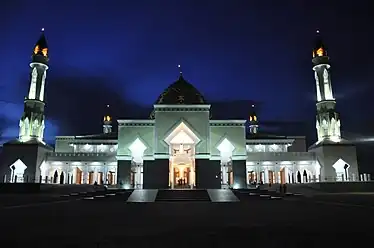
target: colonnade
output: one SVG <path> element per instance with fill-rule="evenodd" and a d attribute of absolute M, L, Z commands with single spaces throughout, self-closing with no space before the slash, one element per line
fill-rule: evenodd
<path fill-rule="evenodd" d="M 51 162 L 45 162 L 41 167 L 41 172 L 42 182 L 47 183 L 70 184 L 109 184 L 109 185 L 117 183 L 117 165 L 107 165 L 104 163 L 89 164 L 75 163 L 60 163 L 62 164 Z"/>

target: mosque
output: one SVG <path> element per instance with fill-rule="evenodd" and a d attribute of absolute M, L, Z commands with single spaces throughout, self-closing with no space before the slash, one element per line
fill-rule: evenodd
<path fill-rule="evenodd" d="M 193 85 L 188 82 L 182 75 L 161 94 L 155 103 L 148 119 L 138 120 L 118 120 L 118 130 L 112 130 L 112 116 L 106 115 L 103 119 L 103 132 L 99 134 L 56 137 L 54 149 L 43 141 L 45 122 L 44 103 L 49 48 L 43 31 L 34 48 L 30 65 L 31 71 L 29 92 L 24 101 L 24 111 L 19 123 L 19 137 L 4 144 L 0 160 L 0 174 L 5 182 L 37 182 L 57 184 L 106 184 L 114 187 L 154 189 L 167 188 L 245 188 L 253 182 L 274 183 L 297 183 L 343 181 L 358 181 L 358 166 L 355 146 L 341 137 L 341 120 L 335 109 L 336 103 L 332 89 L 329 58 L 325 47 L 318 33 L 314 49 L 312 61 L 316 87 L 316 128 L 318 140 L 310 147 L 306 148 L 306 138 L 302 136 L 282 136 L 270 135 L 262 132 L 254 108 L 248 120 L 211 120 L 210 105 Z M 245 127 L 249 123 L 249 132 Z"/>

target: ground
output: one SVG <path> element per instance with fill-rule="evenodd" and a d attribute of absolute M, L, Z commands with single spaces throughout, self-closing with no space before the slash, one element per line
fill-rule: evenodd
<path fill-rule="evenodd" d="M 0 213 L 2 228 L 0 240 L 5 247 L 125 247 L 129 245 L 139 247 L 159 246 L 166 247 L 186 247 L 207 245 L 211 247 L 234 247 L 238 245 L 270 247 L 320 247 L 343 245 L 356 246 L 360 244 L 369 245 L 374 224 L 374 194 L 337 194 L 306 198 L 300 197 L 277 200 L 262 199 L 255 197 L 236 203 L 180 202 L 126 203 L 121 195 L 91 200 L 84 200 L 78 197 L 57 198 L 53 199 L 47 196 L 19 201 L 20 197 L 8 196 L 8 198 L 0 197 Z"/>

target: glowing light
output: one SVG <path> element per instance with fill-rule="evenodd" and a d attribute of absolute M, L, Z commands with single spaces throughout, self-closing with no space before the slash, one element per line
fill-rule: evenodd
<path fill-rule="evenodd" d="M 319 34 L 321 32 L 318 30 L 316 30 L 316 33 Z"/>
<path fill-rule="evenodd" d="M 317 55 L 320 56 L 324 56 L 324 49 L 323 48 L 319 48 L 316 52 Z"/>
<path fill-rule="evenodd" d="M 48 49 L 47 48 L 43 48 L 45 49 L 42 49 L 42 52 L 45 57 L 47 57 L 48 53 Z"/>
<path fill-rule="evenodd" d="M 228 153 L 232 154 L 232 152 L 233 152 L 235 148 L 230 141 L 226 138 L 217 146 L 217 149 L 222 153 Z"/>
<path fill-rule="evenodd" d="M 196 144 L 200 142 L 200 140 L 193 131 L 189 129 L 185 123 L 181 122 L 168 136 L 165 140 L 166 143 L 171 144 L 181 144 L 181 142 L 184 144 Z"/>
<path fill-rule="evenodd" d="M 183 130 L 179 130 L 181 131 L 169 142 L 172 144 L 193 144 L 195 143 L 193 139 Z"/>
<path fill-rule="evenodd" d="M 39 51 L 39 47 L 37 44 L 34 49 L 34 54 L 37 54 Z"/>
<path fill-rule="evenodd" d="M 144 152 L 147 148 L 143 142 L 138 138 L 129 146 L 129 149 L 133 158 L 134 162 L 140 163 L 142 160 L 142 159 Z"/>
<path fill-rule="evenodd" d="M 45 29 L 43 28 L 41 30 L 43 33 Z"/>

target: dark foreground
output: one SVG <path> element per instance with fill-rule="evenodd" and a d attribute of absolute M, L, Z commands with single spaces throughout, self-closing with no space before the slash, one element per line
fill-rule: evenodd
<path fill-rule="evenodd" d="M 268 200 L 255 197 L 238 203 L 182 202 L 126 203 L 122 196 L 92 200 L 83 200 L 79 198 L 70 198 L 58 203 L 47 202 L 37 205 L 40 199 L 25 207 L 18 203 L 17 207 L 9 207 L 13 204 L 3 205 L 0 213 L 2 229 L 0 239 L 1 247 L 109 247 L 209 247 L 259 246 L 264 247 L 336 247 L 341 245 L 355 247 L 361 245 L 367 246 L 373 243 L 371 236 L 374 229 L 374 195 L 331 195 L 312 198 L 295 198 L 279 200 Z"/>

